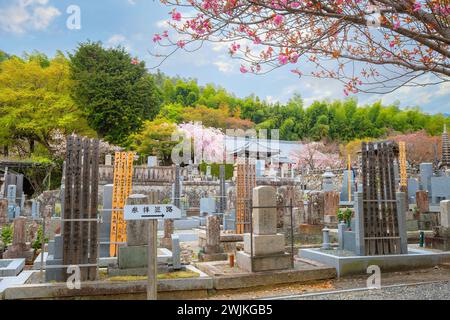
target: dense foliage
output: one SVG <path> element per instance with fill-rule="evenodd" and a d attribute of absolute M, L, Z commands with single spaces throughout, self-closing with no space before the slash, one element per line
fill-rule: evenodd
<path fill-rule="evenodd" d="M 15 57 L 6 58 L 0 65 L 0 145 L 4 147 L 2 151 L 7 155 L 10 151 L 22 157 L 51 157 L 55 151 L 54 144 L 55 135 L 61 134 L 65 135 L 74 132 L 82 134 L 95 134 L 88 126 L 83 114 L 71 97 L 72 88 L 73 84 L 69 77 L 70 69 L 70 63 L 60 52 L 52 59 L 47 58 L 44 54 L 34 53 L 23 58 Z"/>
<path fill-rule="evenodd" d="M 129 135 L 135 133 L 141 129 L 144 121 L 152 119 L 158 113 L 160 104 L 159 98 L 160 94 L 154 83 L 153 78 L 147 71 L 144 62 L 138 62 L 134 59 L 121 47 L 104 49 L 100 43 L 87 42 L 80 45 L 75 53 L 71 57 L 72 77 L 75 82 L 72 91 L 74 99 L 78 105 L 85 112 L 89 125 L 96 130 L 99 136 L 109 142 L 116 144 L 122 144 L 127 140 Z"/>
<path fill-rule="evenodd" d="M 409 134 L 420 131 L 432 136 L 440 135 L 445 121 L 450 125 L 450 117 L 441 114 L 431 115 L 423 113 L 419 107 L 400 109 L 398 104 L 383 106 L 380 101 L 370 105 L 359 105 L 356 99 L 317 101 L 306 107 L 300 95 L 296 94 L 285 104 L 278 103 L 270 104 L 253 95 L 243 98 L 238 98 L 221 87 L 213 84 L 200 86 L 195 79 L 186 79 L 167 76 L 161 72 L 152 74 L 147 71 L 145 64 L 132 57 L 122 48 L 105 48 L 99 43 L 86 42 L 80 45 L 68 59 L 61 52 L 50 58 L 37 52 L 19 57 L 0 52 L 0 152 L 21 157 L 55 161 L 60 160 L 64 136 L 73 132 L 89 136 L 102 138 L 117 145 L 132 149 L 143 155 L 157 155 L 166 163 L 170 163 L 170 151 L 174 144 L 170 138 L 177 125 L 200 122 L 206 127 L 225 129 L 280 129 L 280 139 L 294 141 L 319 141 L 341 143 L 371 139 L 378 139 L 400 134 Z"/>

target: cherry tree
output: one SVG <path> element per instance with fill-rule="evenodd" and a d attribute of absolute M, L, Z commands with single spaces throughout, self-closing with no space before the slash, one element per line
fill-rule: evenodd
<path fill-rule="evenodd" d="M 189 122 L 191 123 L 185 123 L 178 125 L 178 132 L 182 134 L 185 139 L 191 139 L 195 159 L 196 159 L 198 164 L 203 161 L 207 163 L 223 163 L 225 159 L 225 134 L 220 129 L 205 127 L 200 123 Z"/>
<path fill-rule="evenodd" d="M 343 165 L 338 153 L 327 153 L 326 148 L 323 143 L 315 142 L 311 142 L 313 143 L 308 143 L 302 146 L 301 150 L 296 150 L 291 153 L 290 156 L 295 162 L 294 167 L 299 168 L 305 168 L 312 171 L 318 169 L 323 170 L 329 167 L 329 168 L 334 169 L 341 168 Z"/>
<path fill-rule="evenodd" d="M 153 41 L 165 48 L 162 53 L 152 53 L 163 61 L 179 50 L 195 51 L 208 42 L 226 44 L 232 57 L 241 60 L 240 69 L 242 73 L 263 74 L 280 67 L 288 67 L 291 72 L 300 77 L 312 77 L 336 79 L 342 82 L 345 94 L 361 92 L 372 93 L 386 93 L 394 91 L 402 86 L 423 86 L 447 82 L 450 78 L 450 16 L 450 5 L 448 0 L 233 0 L 159 0 L 171 8 L 168 24 L 176 31 L 174 35 L 167 30 L 154 36 Z"/>

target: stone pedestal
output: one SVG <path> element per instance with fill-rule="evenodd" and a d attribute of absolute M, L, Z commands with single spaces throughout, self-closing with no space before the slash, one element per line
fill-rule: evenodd
<path fill-rule="evenodd" d="M 255 272 L 288 269 L 292 267 L 292 262 L 290 254 L 285 253 L 285 244 L 284 235 L 277 233 L 277 224 L 276 193 L 274 187 L 264 186 L 253 189 L 253 207 L 269 207 L 267 208 L 254 208 L 252 213 L 253 227 L 253 235 L 249 234 L 244 234 L 244 251 L 238 251 L 236 255 L 236 262 L 239 267 L 249 272 Z"/>

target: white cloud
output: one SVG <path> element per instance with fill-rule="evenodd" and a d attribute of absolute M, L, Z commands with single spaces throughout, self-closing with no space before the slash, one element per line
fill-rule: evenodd
<path fill-rule="evenodd" d="M 44 30 L 51 24 L 53 20 L 62 13 L 56 8 L 48 4 L 48 0 L 15 0 L 12 4 L 0 8 L 0 29 L 6 32 L 21 34 L 29 30 Z"/>
<path fill-rule="evenodd" d="M 123 46 L 127 51 L 131 51 L 132 50 L 131 45 L 128 40 L 124 35 L 118 34 L 114 34 L 107 40 L 106 44 L 108 47 L 112 47 Z"/>
<path fill-rule="evenodd" d="M 223 57 L 220 57 L 218 61 L 212 63 L 218 68 L 218 70 L 221 72 L 227 74 L 233 73 L 235 70 L 233 62 L 225 61 Z"/>

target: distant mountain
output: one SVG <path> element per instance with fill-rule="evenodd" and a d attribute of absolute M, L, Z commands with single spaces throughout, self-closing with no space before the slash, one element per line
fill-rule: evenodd
<path fill-rule="evenodd" d="M 445 118 L 446 117 L 450 117 L 450 113 L 444 113 Z"/>

